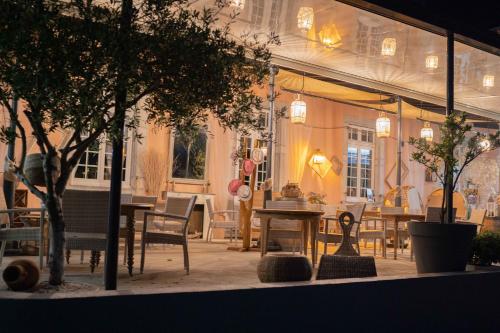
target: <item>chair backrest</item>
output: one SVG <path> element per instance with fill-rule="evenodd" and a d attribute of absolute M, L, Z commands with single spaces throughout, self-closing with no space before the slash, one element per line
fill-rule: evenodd
<path fill-rule="evenodd" d="M 439 207 L 427 207 L 425 219 L 425 222 L 433 222 L 440 221 L 441 208 Z M 453 208 L 453 217 L 455 218 L 457 212 L 457 208 Z"/>
<path fill-rule="evenodd" d="M 359 228 L 361 221 L 366 205 L 366 203 L 355 203 L 357 204 L 352 204 L 346 205 L 347 211 L 351 212 L 354 217 L 355 221 L 351 230 L 351 235 L 357 234 L 359 230 Z"/>
<path fill-rule="evenodd" d="M 151 204 L 155 206 L 157 202 L 157 196 L 141 196 L 133 195 L 131 198 L 131 203 L 136 203 Z M 134 216 L 135 220 L 142 220 L 144 217 L 144 211 L 142 210 L 135 210 Z"/>
<path fill-rule="evenodd" d="M 212 204 L 211 199 L 207 198 L 206 201 L 206 205 L 207 207 L 210 220 L 213 221 L 214 219 L 214 210 Z"/>
<path fill-rule="evenodd" d="M 109 195 L 109 191 L 98 191 L 76 190 L 66 190 L 64 194 L 62 202 L 64 218 L 67 232 L 84 233 L 107 233 L 108 221 Z"/>
<path fill-rule="evenodd" d="M 182 229 L 183 234 L 186 234 L 188 229 L 189 220 L 197 199 L 196 195 L 191 196 L 193 197 L 188 198 L 184 198 L 168 197 L 167 199 L 165 212 L 168 214 L 171 214 L 183 217 L 184 222 L 183 231 Z"/>
<path fill-rule="evenodd" d="M 472 209 L 471 212 L 470 217 L 468 221 L 469 222 L 477 224 L 478 226 L 482 226 L 486 215 L 487 210 L 485 209 Z"/>

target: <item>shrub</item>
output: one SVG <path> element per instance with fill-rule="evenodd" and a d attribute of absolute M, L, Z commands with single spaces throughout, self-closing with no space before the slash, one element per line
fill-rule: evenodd
<path fill-rule="evenodd" d="M 473 244 L 471 258 L 471 263 L 477 265 L 489 266 L 493 263 L 497 263 L 500 262 L 500 233 L 496 233 L 489 231 L 477 235 L 473 241 Z"/>

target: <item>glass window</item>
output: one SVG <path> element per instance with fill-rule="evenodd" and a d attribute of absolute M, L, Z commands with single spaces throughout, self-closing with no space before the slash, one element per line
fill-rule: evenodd
<path fill-rule="evenodd" d="M 349 126 L 348 129 L 348 142 L 347 163 L 346 186 L 346 194 L 349 200 L 363 199 L 368 197 L 369 189 L 373 189 L 373 160 L 374 138 L 374 132 L 372 129 Z"/>
<path fill-rule="evenodd" d="M 201 180 L 205 179 L 206 156 L 207 140 L 207 135 L 205 130 L 202 129 L 193 136 L 183 135 L 176 133 L 174 140 L 173 162 L 172 169 L 172 177 L 177 178 Z"/>
<path fill-rule="evenodd" d="M 105 181 L 109 181 L 111 177 L 112 150 L 112 142 L 106 134 L 103 134 L 102 136 L 88 147 L 80 159 L 79 163 L 77 164 L 73 179 L 78 181 L 83 180 L 92 180 L 96 182 Z M 123 154 L 122 181 L 126 181 L 128 179 L 127 172 L 127 156 L 130 154 L 129 150 L 130 146 L 128 136 L 128 131 L 125 130 L 124 136 L 125 134 Z M 85 134 L 83 138 L 88 137 Z"/>

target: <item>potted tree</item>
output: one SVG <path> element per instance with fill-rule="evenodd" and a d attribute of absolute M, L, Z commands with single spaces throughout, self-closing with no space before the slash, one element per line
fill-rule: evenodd
<path fill-rule="evenodd" d="M 472 126 L 466 122 L 466 115 L 455 111 L 447 115 L 444 123 L 440 128 L 440 140 L 436 142 L 429 142 L 422 138 L 410 138 L 409 143 L 416 149 L 411 155 L 412 159 L 423 165 L 436 175 L 437 179 L 442 183 L 444 193 L 441 208 L 439 221 L 428 221 L 432 223 L 410 222 L 408 226 L 416 261 L 418 273 L 458 271 L 464 271 L 470 254 L 473 239 L 477 230 L 476 225 L 468 223 L 457 223 L 452 213 L 453 201 L 452 194 L 456 187 L 462 172 L 468 165 L 485 151 L 496 149 L 500 143 L 498 130 L 495 134 L 484 134 L 472 131 Z M 465 147 L 459 152 L 459 147 Z"/>

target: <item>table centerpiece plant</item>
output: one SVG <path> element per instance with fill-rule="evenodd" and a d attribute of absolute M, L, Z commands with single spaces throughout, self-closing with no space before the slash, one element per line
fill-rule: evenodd
<path fill-rule="evenodd" d="M 443 191 L 439 221 L 427 221 L 432 223 L 409 222 L 408 226 L 417 265 L 418 273 L 457 271 L 464 271 L 470 254 L 473 239 L 476 233 L 477 225 L 469 223 L 456 223 L 453 211 L 453 194 L 463 170 L 482 153 L 496 149 L 500 144 L 500 131 L 486 134 L 472 131 L 472 125 L 468 122 L 465 114 L 454 111 L 446 116 L 444 123 L 440 127 L 440 139 L 436 142 L 429 142 L 422 138 L 410 138 L 408 143 L 416 149 L 410 154 L 413 160 L 423 165 L 434 173 L 442 185 Z"/>

